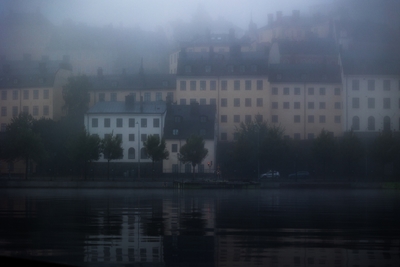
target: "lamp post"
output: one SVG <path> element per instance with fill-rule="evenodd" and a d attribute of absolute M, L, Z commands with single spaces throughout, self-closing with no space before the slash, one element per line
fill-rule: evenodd
<path fill-rule="evenodd" d="M 141 155 L 140 146 L 140 125 L 138 120 L 136 123 L 138 127 L 138 139 L 137 137 L 138 141 L 138 179 L 140 179 L 140 159 Z"/>

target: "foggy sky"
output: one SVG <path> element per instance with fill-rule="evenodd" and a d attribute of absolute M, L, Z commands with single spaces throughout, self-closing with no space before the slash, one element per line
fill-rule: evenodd
<path fill-rule="evenodd" d="M 334 0 L 199 0 L 100 0 L 0 0 L 0 10 L 2 17 L 11 11 L 18 12 L 34 12 L 39 11 L 43 14 L 52 22 L 57 25 L 68 19 L 78 23 L 84 23 L 88 25 L 99 26 L 111 25 L 115 26 L 132 27 L 139 27 L 145 30 L 154 30 L 161 26 L 166 28 L 170 21 L 182 20 L 184 22 L 189 22 L 196 11 L 199 5 L 203 6 L 213 20 L 222 18 L 231 22 L 242 28 L 247 28 L 251 18 L 260 27 L 267 24 L 267 14 L 282 10 L 284 15 L 289 15 L 295 9 L 299 9 L 302 15 L 308 13 L 310 6 L 318 4 L 330 3 Z"/>

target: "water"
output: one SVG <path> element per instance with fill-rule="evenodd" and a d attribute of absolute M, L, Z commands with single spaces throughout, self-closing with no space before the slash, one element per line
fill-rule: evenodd
<path fill-rule="evenodd" d="M 306 190 L 302 189 L 274 190 L 140 190 L 2 189 L 0 193 L 0 255 L 62 263 L 79 266 L 353 266 L 399 266 L 400 240 L 400 192 L 389 190 Z"/>

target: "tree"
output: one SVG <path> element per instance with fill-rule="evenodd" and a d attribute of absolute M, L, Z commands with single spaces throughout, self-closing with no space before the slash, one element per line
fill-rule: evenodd
<path fill-rule="evenodd" d="M 345 132 L 344 135 L 340 142 L 339 150 L 340 154 L 340 158 L 342 162 L 341 164 L 343 167 L 345 174 L 351 175 L 354 169 L 358 169 L 354 167 L 358 162 L 364 155 L 364 148 L 359 138 L 355 135 L 353 131 Z"/>
<path fill-rule="evenodd" d="M 376 162 L 380 164 L 381 170 L 380 172 L 383 178 L 384 176 L 384 169 L 385 165 L 389 163 L 394 161 L 398 154 L 400 150 L 400 145 L 398 141 L 393 135 L 392 131 L 383 131 L 376 137 L 372 143 L 370 150 L 371 156 Z"/>
<path fill-rule="evenodd" d="M 186 142 L 180 149 L 179 159 L 183 164 L 190 163 L 192 164 L 193 176 L 195 175 L 195 169 L 196 165 L 201 163 L 208 153 L 208 149 L 205 148 L 205 141 L 204 141 L 202 136 L 198 135 L 191 135 L 186 141 Z"/>
<path fill-rule="evenodd" d="M 335 153 L 335 145 L 336 147 L 334 136 L 323 128 L 320 133 L 316 139 L 314 141 L 312 145 L 312 149 L 313 155 L 317 161 L 318 162 L 322 165 L 324 175 L 326 175 L 327 168 L 327 164 L 333 160 Z"/>
<path fill-rule="evenodd" d="M 123 157 L 123 153 L 122 142 L 121 138 L 117 137 L 118 136 L 113 136 L 113 133 L 106 135 L 101 141 L 101 149 L 105 159 L 107 159 L 107 177 L 109 180 L 109 165 L 111 160 L 120 159 Z"/>
<path fill-rule="evenodd" d="M 155 162 L 161 161 L 165 159 L 168 159 L 169 155 L 169 153 L 166 149 L 165 139 L 160 139 L 158 135 L 149 135 L 147 139 L 143 144 L 147 154 L 148 154 L 152 161 L 153 169 L 154 171 L 154 166 Z"/>
<path fill-rule="evenodd" d="M 29 178 L 28 177 L 30 160 L 37 161 L 45 155 L 45 151 L 40 135 L 34 132 L 33 127 L 35 121 L 32 116 L 24 112 L 25 113 L 21 113 L 16 117 L 14 117 L 9 125 L 7 125 L 4 142 L 3 155 L 8 162 L 13 161 L 17 159 L 21 159 L 25 160 L 25 179 Z"/>
<path fill-rule="evenodd" d="M 85 113 L 88 109 L 89 102 L 90 98 L 89 95 L 89 91 L 92 86 L 87 76 L 83 75 L 82 76 L 70 77 L 67 84 L 63 88 L 62 94 L 65 103 L 64 108 L 67 112 L 67 117 L 79 126 L 83 126 L 83 118 Z"/>
<path fill-rule="evenodd" d="M 71 160 L 75 161 L 80 167 L 80 169 L 83 173 L 85 180 L 87 176 L 87 166 L 89 162 L 90 164 L 93 160 L 97 160 L 100 158 L 101 150 L 101 142 L 100 138 L 96 135 L 90 135 L 87 131 L 83 130 L 70 140 L 68 146 Z"/>

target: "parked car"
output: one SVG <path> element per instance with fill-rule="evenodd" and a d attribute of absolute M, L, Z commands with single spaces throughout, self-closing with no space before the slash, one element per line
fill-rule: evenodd
<path fill-rule="evenodd" d="M 260 178 L 262 179 L 265 178 L 279 178 L 280 176 L 279 172 L 277 171 L 270 171 L 272 170 L 269 171 L 265 173 L 261 174 Z"/>
<path fill-rule="evenodd" d="M 308 171 L 299 171 L 296 173 L 289 174 L 289 178 L 295 179 L 298 178 L 299 179 L 310 178 L 310 175 Z M 297 177 L 296 176 L 297 174 Z"/>

